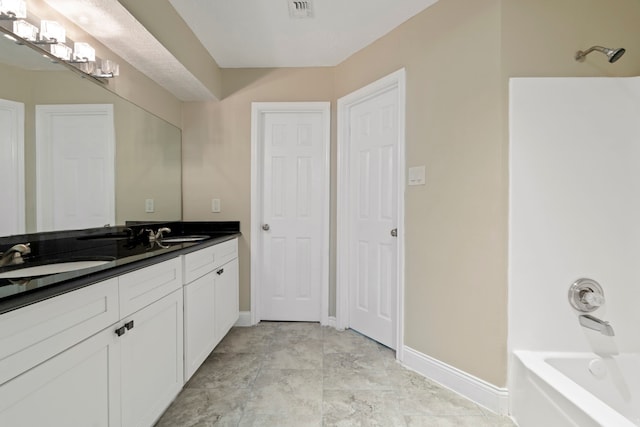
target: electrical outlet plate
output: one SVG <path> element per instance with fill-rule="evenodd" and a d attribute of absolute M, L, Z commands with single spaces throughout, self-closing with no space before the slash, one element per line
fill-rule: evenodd
<path fill-rule="evenodd" d="M 154 211 L 154 199 L 146 199 L 145 202 L 145 212 L 148 213 L 153 213 Z"/>
<path fill-rule="evenodd" d="M 417 166 L 415 167 L 410 167 L 408 171 L 408 185 L 410 186 L 421 185 L 425 185 L 426 171 L 426 166 Z"/>
<path fill-rule="evenodd" d="M 213 199 L 212 200 L 212 206 L 211 208 L 213 213 L 219 213 L 221 210 L 221 204 L 220 199 L 215 198 Z"/>

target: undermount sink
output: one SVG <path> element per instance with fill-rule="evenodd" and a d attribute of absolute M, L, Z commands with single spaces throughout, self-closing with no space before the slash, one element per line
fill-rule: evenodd
<path fill-rule="evenodd" d="M 0 273 L 0 279 L 15 279 L 50 275 L 60 273 L 80 270 L 94 267 L 106 264 L 111 261 L 99 260 L 91 260 L 87 261 L 80 261 L 60 262 L 16 269 Z"/>
<path fill-rule="evenodd" d="M 185 235 L 183 236 L 170 236 L 164 237 L 159 241 L 162 243 L 182 243 L 195 242 L 205 240 L 211 237 L 207 235 Z"/>

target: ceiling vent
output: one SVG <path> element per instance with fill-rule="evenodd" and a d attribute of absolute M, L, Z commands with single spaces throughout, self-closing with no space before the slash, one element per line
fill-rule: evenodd
<path fill-rule="evenodd" d="M 299 0 L 301 1 L 293 0 L 287 0 L 289 8 L 289 14 L 291 18 L 313 18 L 314 15 L 313 10 L 313 4 L 311 0 Z"/>

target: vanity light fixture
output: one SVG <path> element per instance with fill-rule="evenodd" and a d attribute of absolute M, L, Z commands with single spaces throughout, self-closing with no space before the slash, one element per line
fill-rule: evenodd
<path fill-rule="evenodd" d="M 29 41 L 37 42 L 39 29 L 35 26 L 24 20 L 14 20 L 13 23 L 13 33 L 22 38 Z"/>
<path fill-rule="evenodd" d="M 25 19 L 27 16 L 27 11 L 26 0 L 0 0 L 0 19 L 4 20 L 8 20 Z"/>
<path fill-rule="evenodd" d="M 40 28 L 36 25 L 26 20 L 26 0 L 0 0 L 0 20 L 8 20 L 13 21 L 12 26 L 6 25 L 0 26 L 0 33 L 17 44 L 24 45 L 40 51 L 43 55 L 55 63 L 60 63 L 69 69 L 85 76 L 91 76 L 99 82 L 105 84 L 107 79 L 119 76 L 119 65 L 111 60 L 97 58 L 95 50 L 90 44 L 83 42 L 74 42 L 74 50 L 65 44 L 67 41 L 65 28 L 56 21 L 44 20 L 39 21 Z M 41 47 L 36 45 L 46 45 L 49 47 Z"/>
<path fill-rule="evenodd" d="M 66 43 L 66 31 L 62 25 L 55 21 L 46 20 L 42 20 L 40 28 L 40 39 L 38 44 L 45 44 Z"/>

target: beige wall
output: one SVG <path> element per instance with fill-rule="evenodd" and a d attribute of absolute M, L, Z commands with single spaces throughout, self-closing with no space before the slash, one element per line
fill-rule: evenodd
<path fill-rule="evenodd" d="M 250 254 L 251 148 L 251 102 L 288 101 L 331 101 L 333 92 L 333 68 L 304 68 L 300 69 L 223 69 L 223 82 L 226 97 L 220 102 L 202 103 L 185 103 L 183 119 L 183 214 L 185 220 L 240 220 L 242 237 L 239 243 L 240 265 L 240 310 L 250 311 Z M 211 201 L 213 197 L 221 199 L 221 213 L 211 213 Z"/>
<path fill-rule="evenodd" d="M 634 0 L 502 0 L 503 54 L 503 70 L 505 77 L 588 76 L 636 76 L 640 74 L 640 1 Z M 584 50 L 593 45 L 599 45 L 613 48 L 624 47 L 628 50 L 619 61 L 613 64 L 608 63 L 605 56 L 596 52 L 590 54 L 583 63 L 573 60 L 576 50 Z"/>
<path fill-rule="evenodd" d="M 406 137 L 407 167 L 426 165 L 427 174 L 426 185 L 406 188 L 405 345 L 499 386 L 506 383 L 507 286 L 506 281 L 506 182 L 503 175 L 506 159 L 502 138 L 502 91 L 500 63 L 500 1 L 441 0 L 388 35 L 354 55 L 336 68 L 336 96 L 340 97 L 403 66 L 407 74 Z"/>

